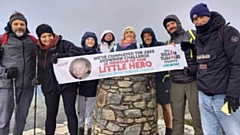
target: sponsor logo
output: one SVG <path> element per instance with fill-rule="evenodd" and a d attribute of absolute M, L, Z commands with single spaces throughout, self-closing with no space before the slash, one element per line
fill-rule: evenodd
<path fill-rule="evenodd" d="M 210 59 L 211 58 L 210 54 L 205 54 L 201 55 L 197 55 L 197 59 L 199 60 L 204 59 Z"/>
<path fill-rule="evenodd" d="M 234 43 L 239 41 L 239 37 L 235 36 L 232 36 L 231 38 L 231 42 L 233 42 Z"/>

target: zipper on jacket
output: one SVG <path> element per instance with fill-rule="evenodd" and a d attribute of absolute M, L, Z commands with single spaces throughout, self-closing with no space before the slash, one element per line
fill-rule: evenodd
<path fill-rule="evenodd" d="M 22 40 L 23 50 L 23 64 L 24 62 L 23 67 L 23 74 L 22 81 L 23 79 L 22 84 L 22 91 L 24 86 L 24 82 L 25 70 L 25 51 L 24 42 Z"/>

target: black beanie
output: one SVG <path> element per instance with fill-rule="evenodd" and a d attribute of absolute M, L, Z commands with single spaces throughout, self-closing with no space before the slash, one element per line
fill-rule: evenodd
<path fill-rule="evenodd" d="M 50 33 L 54 35 L 54 33 L 51 26 L 50 26 L 46 24 L 42 24 L 38 26 L 36 30 L 36 33 L 37 35 L 39 39 L 43 33 Z"/>
<path fill-rule="evenodd" d="M 175 21 L 176 23 L 176 20 L 172 18 L 167 18 L 163 21 L 163 25 L 166 29 L 166 24 L 171 21 Z"/>

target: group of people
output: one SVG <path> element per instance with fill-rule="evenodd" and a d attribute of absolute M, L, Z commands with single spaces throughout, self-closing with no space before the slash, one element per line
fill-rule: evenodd
<path fill-rule="evenodd" d="M 153 30 L 150 28 L 143 29 L 140 35 L 143 44 L 138 43 L 136 39 L 136 34 L 133 27 L 129 26 L 123 30 L 123 38 L 120 43 L 115 44 L 115 37 L 113 32 L 109 30 L 104 31 L 101 37 L 99 46 L 97 37 L 94 32 L 87 32 L 83 35 L 81 43 L 82 47 L 78 47 L 69 41 L 63 39 L 61 35 L 54 33 L 52 27 L 46 24 L 42 24 L 37 27 L 36 32 L 38 40 L 29 35 L 27 19 L 19 12 L 12 14 L 5 28 L 6 33 L 1 36 L 0 41 L 1 45 L 0 58 L 0 135 L 9 135 L 10 122 L 13 112 L 16 112 L 13 135 L 22 135 L 30 106 L 33 96 L 35 86 L 40 85 L 45 98 L 46 110 L 45 135 L 54 135 L 59 104 L 60 95 L 63 99 L 64 110 L 67 117 L 68 128 L 71 135 L 84 135 L 85 117 L 87 121 L 88 134 L 91 134 L 93 111 L 95 104 L 98 82 L 98 80 L 83 81 L 79 83 L 58 84 L 52 66 L 58 62 L 58 58 L 105 53 L 150 47 L 169 45 L 181 44 L 181 48 L 185 54 L 188 66 L 181 70 L 177 70 L 160 72 L 155 73 L 155 78 L 157 102 L 163 108 L 163 115 L 166 126 L 166 135 L 184 135 L 184 118 L 186 102 L 188 102 L 189 110 L 192 118 L 195 135 L 220 135 L 224 131 L 228 135 L 238 135 L 240 132 L 240 113 L 239 109 L 240 87 L 240 34 L 234 27 L 225 25 L 226 22 L 222 15 L 217 12 L 209 10 L 206 4 L 201 3 L 194 6 L 190 12 L 190 19 L 195 26 L 196 30 L 183 30 L 180 19 L 175 15 L 168 15 L 163 21 L 163 25 L 171 38 L 166 42 L 158 42 Z M 80 69 L 70 68 L 74 76 L 77 78 L 83 74 Z M 222 112 L 221 109 L 224 103 L 228 103 L 228 108 L 230 116 Z M 81 64 L 86 67 L 89 67 L 79 60 L 75 64 Z M 79 103 L 77 111 L 75 105 L 77 98 Z M 83 71 L 88 72 L 87 68 Z"/>

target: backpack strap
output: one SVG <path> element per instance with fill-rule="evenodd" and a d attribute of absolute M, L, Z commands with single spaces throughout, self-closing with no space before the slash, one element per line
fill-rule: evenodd
<path fill-rule="evenodd" d="M 8 39 L 8 35 L 9 34 L 5 33 L 1 36 L 1 47 L 3 48 L 6 43 Z"/>
<path fill-rule="evenodd" d="M 230 23 L 229 21 L 226 25 L 222 25 L 218 30 L 218 38 L 221 44 L 224 44 L 224 40 L 223 42 L 224 38 L 223 35 L 224 37 L 224 27 L 229 25 Z"/>
<path fill-rule="evenodd" d="M 33 35 L 29 34 L 28 35 L 35 44 L 37 44 L 38 41 Z"/>
<path fill-rule="evenodd" d="M 167 45 L 169 45 L 171 41 L 171 37 L 167 42 Z"/>

